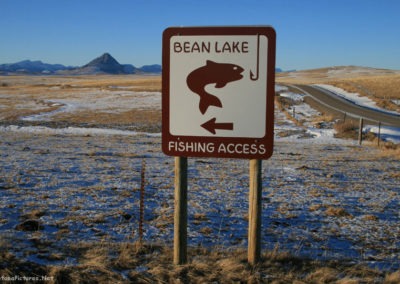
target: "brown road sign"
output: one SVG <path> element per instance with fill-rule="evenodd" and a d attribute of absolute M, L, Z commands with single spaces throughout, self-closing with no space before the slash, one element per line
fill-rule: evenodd
<path fill-rule="evenodd" d="M 238 27 L 171 27 L 163 32 L 162 115 L 162 147 L 165 154 L 174 156 L 191 157 L 225 157 L 255 159 L 267 159 L 272 155 L 273 145 L 274 93 L 276 35 L 274 29 L 268 26 L 242 26 Z"/>

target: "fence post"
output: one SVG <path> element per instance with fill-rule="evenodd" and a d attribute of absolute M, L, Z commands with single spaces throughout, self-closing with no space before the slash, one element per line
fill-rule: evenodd
<path fill-rule="evenodd" d="M 174 216 L 174 258 L 173 260 L 175 265 L 185 264 L 187 261 L 187 157 L 175 157 L 175 199 L 174 203 L 175 207 Z"/>
<path fill-rule="evenodd" d="M 360 146 L 362 143 L 363 125 L 363 119 L 361 116 L 359 123 L 359 133 L 358 140 Z"/>
<path fill-rule="evenodd" d="M 381 130 L 381 123 L 379 120 L 378 129 L 378 148 L 380 146 L 380 142 Z"/>
<path fill-rule="evenodd" d="M 143 233 L 144 213 L 144 205 L 145 185 L 145 165 L 146 167 L 145 159 L 142 160 L 141 174 L 141 178 L 140 195 L 140 204 L 139 209 L 140 213 L 139 220 L 139 241 L 142 242 L 143 240 Z"/>

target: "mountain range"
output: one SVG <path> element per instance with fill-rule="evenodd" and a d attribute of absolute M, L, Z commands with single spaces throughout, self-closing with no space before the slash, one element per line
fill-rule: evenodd
<path fill-rule="evenodd" d="M 160 74 L 162 70 L 162 66 L 157 64 L 149 65 L 145 65 L 141 67 L 136 67 L 131 64 L 121 64 L 108 53 L 104 53 L 104 54 L 94 59 L 85 65 L 79 67 L 69 66 L 65 66 L 61 64 L 52 64 L 44 63 L 41 61 L 36 61 L 26 60 L 15 63 L 7 64 L 0 64 L 0 75 L 12 75 L 16 74 L 27 75 L 87 75 L 110 74 Z M 276 72 L 282 72 L 281 68 L 276 68 Z"/>
<path fill-rule="evenodd" d="M 161 65 L 153 64 L 155 65 L 145 65 L 141 67 L 136 67 L 131 64 L 121 64 L 108 53 L 105 53 L 91 61 L 87 64 L 80 67 L 65 66 L 60 64 L 48 64 L 41 61 L 34 61 L 26 60 L 15 63 L 7 64 L 0 64 L 0 75 L 24 74 L 43 75 L 86 75 L 109 74 L 137 74 L 152 73 L 157 74 L 161 73 Z"/>

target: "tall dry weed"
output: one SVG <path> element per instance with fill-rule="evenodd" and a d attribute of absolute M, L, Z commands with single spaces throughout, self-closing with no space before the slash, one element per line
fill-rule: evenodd
<path fill-rule="evenodd" d="M 20 261 L 10 254 L 0 253 L 0 275 L 24 275 L 28 276 L 37 275 L 46 275 L 53 278 L 49 283 L 339 283 L 343 284 L 362 283 L 399 283 L 400 271 L 385 274 L 371 268 L 360 266 L 354 266 L 343 261 L 321 262 L 292 256 L 286 252 L 279 252 L 279 245 L 272 251 L 263 254 L 260 262 L 253 266 L 247 263 L 247 254 L 245 250 L 227 251 L 212 251 L 202 248 L 189 248 L 188 253 L 188 263 L 183 265 L 174 265 L 172 259 L 173 253 L 171 248 L 164 246 L 151 245 L 139 243 L 129 245 L 101 244 L 99 248 L 94 245 L 90 246 L 80 245 L 82 256 L 80 263 L 75 265 L 44 266 Z M 3 268 L 6 263 L 8 268 Z"/>
<path fill-rule="evenodd" d="M 386 142 L 382 143 L 381 141 L 380 151 L 381 150 L 379 154 L 380 157 L 395 159 L 400 160 L 400 145 L 392 142 Z"/>
<path fill-rule="evenodd" d="M 334 128 L 336 132 L 335 137 L 339 138 L 352 139 L 357 139 L 358 135 L 358 124 L 350 120 L 349 120 L 345 122 L 336 123 L 334 126 Z"/>
<path fill-rule="evenodd" d="M 337 280 L 338 280 L 339 271 L 335 269 L 328 267 L 324 267 L 315 270 L 308 275 L 305 280 L 310 283 L 331 283 Z"/>

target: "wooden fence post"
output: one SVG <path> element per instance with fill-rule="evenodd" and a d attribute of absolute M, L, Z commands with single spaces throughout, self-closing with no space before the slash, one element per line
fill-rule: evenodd
<path fill-rule="evenodd" d="M 140 195 L 140 204 L 139 209 L 140 213 L 139 218 L 139 240 L 141 244 L 143 240 L 143 233 L 144 213 L 144 205 L 145 185 L 145 168 L 146 166 L 145 159 L 142 160 L 141 174 L 141 178 Z"/>
<path fill-rule="evenodd" d="M 359 125 L 359 133 L 358 140 L 360 146 L 362 143 L 363 126 L 363 118 L 360 118 Z"/>
<path fill-rule="evenodd" d="M 378 129 L 378 148 L 380 145 L 381 131 L 381 122 L 379 122 Z"/>
<path fill-rule="evenodd" d="M 187 157 L 175 157 L 175 199 L 174 203 L 175 207 L 174 216 L 174 261 L 173 259 L 175 265 L 185 264 L 187 261 Z"/>
<path fill-rule="evenodd" d="M 262 165 L 261 160 L 251 159 L 249 165 L 249 172 L 250 177 L 249 186 L 249 204 L 248 247 L 248 263 L 252 265 L 256 264 L 260 260 L 261 250 L 261 228 L 262 206 L 261 202 L 262 198 L 262 180 L 261 173 Z"/>

